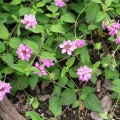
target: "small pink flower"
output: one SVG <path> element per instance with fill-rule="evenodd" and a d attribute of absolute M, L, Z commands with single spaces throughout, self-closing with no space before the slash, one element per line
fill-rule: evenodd
<path fill-rule="evenodd" d="M 0 82 L 0 101 L 2 101 L 6 93 L 10 93 L 10 91 L 11 87 L 9 83 L 5 83 L 1 81 Z"/>
<path fill-rule="evenodd" d="M 24 19 L 22 21 L 23 24 L 25 24 L 25 28 L 28 29 L 31 27 L 35 28 L 35 27 L 37 23 L 36 19 L 34 15 L 27 15 L 27 13 L 24 17 Z"/>
<path fill-rule="evenodd" d="M 119 44 L 120 42 L 120 36 L 117 36 L 116 40 L 115 38 L 116 44 Z"/>
<path fill-rule="evenodd" d="M 106 21 L 102 21 L 102 28 L 105 30 L 107 28 L 106 23 Z"/>
<path fill-rule="evenodd" d="M 65 41 L 63 41 L 63 43 L 58 46 L 61 48 L 62 48 L 62 52 L 63 54 L 66 53 L 69 55 L 72 55 L 72 52 L 76 49 L 76 45 L 75 42 L 72 42 L 69 40 Z"/>
<path fill-rule="evenodd" d="M 48 69 L 50 66 L 54 66 L 53 60 L 49 59 L 40 59 L 40 63 L 41 61 L 45 67 L 46 66 Z"/>
<path fill-rule="evenodd" d="M 86 45 L 86 44 L 85 40 L 81 40 L 77 39 L 75 42 L 77 48 L 81 48 Z"/>
<path fill-rule="evenodd" d="M 29 47 L 23 44 L 19 44 L 21 45 L 19 46 L 17 52 L 16 53 L 18 54 L 18 58 L 21 58 L 23 60 L 27 60 L 28 62 L 33 52 Z"/>
<path fill-rule="evenodd" d="M 81 67 L 78 69 L 77 70 L 77 75 L 79 76 L 79 80 L 83 81 L 87 81 L 85 82 L 90 81 L 88 80 L 92 77 L 91 76 L 92 69 L 88 68 L 85 64 L 85 66 Z"/>
<path fill-rule="evenodd" d="M 61 7 L 59 8 L 66 6 L 65 2 L 62 0 L 54 0 L 56 6 Z M 68 0 L 65 1 L 67 2 Z"/>

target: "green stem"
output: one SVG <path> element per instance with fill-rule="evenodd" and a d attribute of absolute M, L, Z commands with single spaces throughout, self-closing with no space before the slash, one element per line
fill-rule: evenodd
<path fill-rule="evenodd" d="M 113 56 L 114 56 L 117 50 L 118 50 L 120 46 L 119 44 L 113 54 Z"/>
<path fill-rule="evenodd" d="M 75 37 L 77 40 L 76 30 L 77 26 L 77 22 L 80 16 L 85 9 L 92 4 L 94 3 L 92 2 L 89 4 L 83 9 L 82 10 L 77 17 L 75 23 Z"/>

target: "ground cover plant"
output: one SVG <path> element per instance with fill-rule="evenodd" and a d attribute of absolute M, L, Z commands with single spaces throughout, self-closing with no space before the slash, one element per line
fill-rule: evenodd
<path fill-rule="evenodd" d="M 16 110 L 26 119 L 37 120 L 86 120 L 90 119 L 101 120 L 113 120 L 120 119 L 119 112 L 120 114 L 120 56 L 120 23 L 119 19 L 120 11 L 120 0 L 0 0 L 0 61 L 1 65 L 0 70 L 0 119 L 5 118 L 5 115 L 1 113 L 3 111 L 1 107 L 7 96 L 10 101 L 16 106 Z"/>

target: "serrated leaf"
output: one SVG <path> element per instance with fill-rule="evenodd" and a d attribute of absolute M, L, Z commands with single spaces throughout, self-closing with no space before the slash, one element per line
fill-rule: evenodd
<path fill-rule="evenodd" d="M 5 47 L 4 43 L 0 41 L 0 53 L 4 52 L 5 51 Z"/>
<path fill-rule="evenodd" d="M 49 109 L 53 114 L 55 118 L 62 113 L 62 106 L 60 104 L 59 100 L 57 96 L 52 96 L 49 101 Z"/>
<path fill-rule="evenodd" d="M 70 89 L 67 89 L 63 91 L 60 96 L 59 101 L 60 99 L 60 104 L 63 105 L 70 105 L 76 101 L 76 94 L 74 90 Z"/>
<path fill-rule="evenodd" d="M 10 65 L 13 64 L 14 60 L 13 61 L 13 56 L 9 53 L 7 54 L 6 54 L 2 56 L 2 60 L 6 63 L 7 63 L 8 66 L 12 66 Z"/>
<path fill-rule="evenodd" d="M 33 50 L 31 51 L 37 52 L 38 51 L 38 47 L 37 43 L 27 39 L 26 39 L 22 42 L 31 48 Z"/>
<path fill-rule="evenodd" d="M 32 101 L 32 106 L 34 109 L 38 108 L 39 104 L 37 97 L 35 97 L 33 103 Z"/>
<path fill-rule="evenodd" d="M 75 23 L 75 16 L 69 13 L 66 13 L 62 16 L 63 20 L 64 21 L 70 23 Z"/>
<path fill-rule="evenodd" d="M 67 66 L 70 67 L 74 64 L 75 58 L 76 57 L 72 57 L 69 59 L 68 60 L 66 63 Z"/>
<path fill-rule="evenodd" d="M 52 25 L 50 29 L 50 31 L 60 33 L 65 33 L 65 32 L 64 28 L 60 25 Z"/>
<path fill-rule="evenodd" d="M 29 80 L 30 84 L 32 90 L 34 90 L 34 87 L 37 85 L 38 81 L 38 76 L 34 75 L 32 76 L 31 76 Z"/>
<path fill-rule="evenodd" d="M 10 39 L 9 42 L 10 47 L 14 48 L 18 48 L 19 46 L 22 42 L 19 38 L 16 38 L 14 37 Z"/>
<path fill-rule="evenodd" d="M 34 120 L 44 120 L 44 118 L 41 118 L 39 114 L 33 111 L 27 111 L 25 115 L 28 117 L 29 115 L 31 119 Z"/>
<path fill-rule="evenodd" d="M 94 94 L 89 94 L 85 100 L 83 101 L 83 105 L 88 109 L 93 111 L 101 113 L 102 111 L 103 113 L 103 110 L 99 100 Z"/>
<path fill-rule="evenodd" d="M 80 57 L 81 57 L 81 61 L 85 64 L 88 64 L 90 61 L 90 56 L 88 52 L 88 50 L 85 46 L 83 49 L 82 47 L 82 51 Z"/>
<path fill-rule="evenodd" d="M 45 59 L 51 59 L 55 61 L 56 63 L 57 61 L 54 55 L 55 54 L 53 54 L 49 52 L 43 51 L 42 53 L 41 51 L 40 58 Z"/>
<path fill-rule="evenodd" d="M 5 24 L 0 24 L 0 38 L 4 40 L 6 40 L 9 36 L 9 34 L 8 29 L 3 25 Z"/>

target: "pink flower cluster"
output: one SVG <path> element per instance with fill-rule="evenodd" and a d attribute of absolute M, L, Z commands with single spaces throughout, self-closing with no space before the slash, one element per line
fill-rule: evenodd
<path fill-rule="evenodd" d="M 43 76 L 47 76 L 48 75 L 45 69 L 46 66 L 48 68 L 54 65 L 53 60 L 49 59 L 40 59 L 40 62 L 43 64 L 39 64 L 38 62 L 35 63 L 35 67 L 39 69 L 40 71 L 40 73 L 36 72 L 34 72 L 34 74 L 38 74 L 40 77 Z"/>
<path fill-rule="evenodd" d="M 102 21 L 102 28 L 105 29 L 103 30 L 108 29 L 110 37 L 111 36 L 113 36 L 117 35 L 117 38 L 115 40 L 117 45 L 118 44 L 120 43 L 120 38 L 119 40 L 120 36 L 117 34 L 120 32 L 118 32 L 120 29 L 120 25 L 119 21 L 117 22 L 112 22 L 112 24 L 108 24 L 106 21 Z"/>
<path fill-rule="evenodd" d="M 0 101 L 2 101 L 6 93 L 10 93 L 10 91 L 11 87 L 9 83 L 5 83 L 1 81 L 0 82 Z"/>
<path fill-rule="evenodd" d="M 24 19 L 22 21 L 23 24 L 25 24 L 25 28 L 28 29 L 31 27 L 35 28 L 35 27 L 37 23 L 36 19 L 34 15 L 27 15 L 27 13 L 24 17 Z"/>
<path fill-rule="evenodd" d="M 21 45 L 19 46 L 17 52 L 16 53 L 18 54 L 18 58 L 22 58 L 20 59 L 24 60 L 28 61 L 30 59 L 31 55 L 33 52 L 29 47 L 23 44 L 19 44 Z"/>
<path fill-rule="evenodd" d="M 63 41 L 63 43 L 58 46 L 61 48 L 62 48 L 62 52 L 63 54 L 66 53 L 69 55 L 72 55 L 72 53 L 75 49 L 80 48 L 86 45 L 86 44 L 85 40 L 79 40 L 77 39 L 76 41 L 72 41 L 68 40 L 67 41 Z"/>
<path fill-rule="evenodd" d="M 56 6 L 61 7 L 59 8 L 66 6 L 66 3 L 62 0 L 54 0 Z M 68 0 L 65 1 L 67 2 Z"/>
<path fill-rule="evenodd" d="M 91 75 L 92 69 L 88 68 L 85 64 L 85 66 L 81 67 L 78 69 L 77 70 L 77 75 L 79 76 L 79 80 L 84 81 L 88 82 L 87 81 L 91 78 Z"/>

